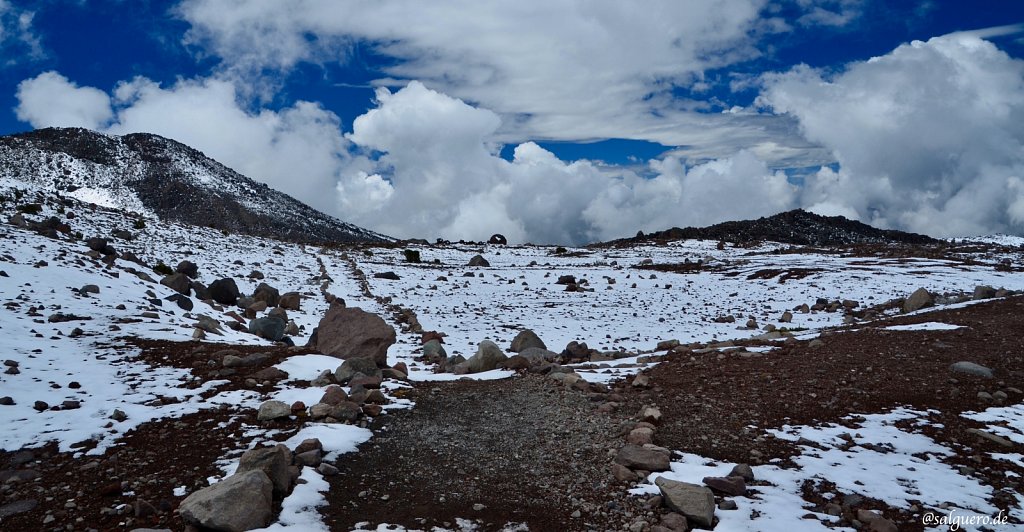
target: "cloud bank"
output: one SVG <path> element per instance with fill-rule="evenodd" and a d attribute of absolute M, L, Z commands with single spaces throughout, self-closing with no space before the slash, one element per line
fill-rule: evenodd
<path fill-rule="evenodd" d="M 551 0 L 538 3 L 400 0 L 335 2 L 311 0 L 292 2 L 261 0 L 225 2 L 218 0 L 184 0 L 175 11 L 191 25 L 186 42 L 221 60 L 221 74 L 254 85 L 266 84 L 267 72 L 286 74 L 300 64 L 346 63 L 355 51 L 387 58 L 376 84 L 396 89 L 415 79 L 430 88 L 498 114 L 503 121 L 493 134 L 495 141 L 517 143 L 527 140 L 579 140 L 614 138 L 646 140 L 670 146 L 688 146 L 690 156 L 710 159 L 748 147 L 769 160 L 805 153 L 809 147 L 786 117 L 723 114 L 721 105 L 709 103 L 707 72 L 761 56 L 756 39 L 766 33 L 790 30 L 762 17 L 766 0 L 655 0 L 644 2 L 643 9 L 618 1 Z M 799 11 L 829 13 L 833 3 L 847 4 L 851 0 L 816 2 L 801 0 L 796 6 Z M 692 92 L 692 97 L 681 97 L 679 90 Z"/>
<path fill-rule="evenodd" d="M 826 168 L 808 180 L 800 202 L 815 210 L 849 214 L 874 224 L 942 236 L 967 235 L 998 231 L 1020 233 L 1023 229 L 1021 179 L 1024 175 L 1024 61 L 1013 59 L 990 42 L 964 32 L 901 45 L 891 53 L 849 66 L 845 71 L 833 76 L 801 65 L 785 73 L 766 76 L 760 104 L 797 118 L 805 137 L 830 149 L 839 163 L 838 173 Z"/>
<path fill-rule="evenodd" d="M 397 90 L 379 88 L 374 107 L 347 128 L 336 115 L 314 102 L 298 102 L 280 109 L 250 108 L 231 76 L 180 81 L 166 88 L 142 77 L 122 82 L 110 91 L 78 86 L 53 71 L 25 81 L 19 89 L 18 116 L 35 126 L 80 125 L 114 133 L 150 131 L 185 142 L 247 175 L 263 181 L 335 216 L 393 236 L 479 240 L 499 231 L 515 242 L 578 243 L 628 236 L 636 232 L 754 218 L 797 207 L 855 218 L 880 226 L 944 236 L 1024 231 L 1024 61 L 1013 59 L 975 34 L 961 33 L 903 45 L 886 55 L 848 65 L 842 72 L 827 73 L 803 66 L 762 77 L 760 109 L 784 115 L 805 143 L 821 144 L 838 163 L 797 179 L 771 168 L 771 158 L 753 148 L 721 152 L 716 158 L 695 164 L 685 148 L 639 167 L 620 167 L 584 160 L 566 163 L 531 141 L 517 144 L 510 161 L 499 157 L 506 115 L 414 81 Z"/>

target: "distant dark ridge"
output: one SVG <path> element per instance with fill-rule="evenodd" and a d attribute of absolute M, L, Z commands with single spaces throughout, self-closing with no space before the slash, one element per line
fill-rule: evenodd
<path fill-rule="evenodd" d="M 24 133 L 0 137 L 0 175 L 52 187 L 58 192 L 69 192 L 85 186 L 111 191 L 116 198 L 133 195 L 161 219 L 233 232 L 297 242 L 318 243 L 388 242 L 390 238 L 331 217 L 285 194 L 242 175 L 182 143 L 152 134 L 141 133 L 113 136 L 79 128 L 46 128 Z"/>
<path fill-rule="evenodd" d="M 823 216 L 799 209 L 754 220 L 725 222 L 702 228 L 687 227 L 682 229 L 677 227 L 648 234 L 639 233 L 635 237 L 616 240 L 596 245 L 625 245 L 638 243 L 695 239 L 724 241 L 738 244 L 762 241 L 769 241 L 804 246 L 844 246 L 860 244 L 930 244 L 940 242 L 930 236 L 893 230 L 884 230 L 840 216 Z"/>

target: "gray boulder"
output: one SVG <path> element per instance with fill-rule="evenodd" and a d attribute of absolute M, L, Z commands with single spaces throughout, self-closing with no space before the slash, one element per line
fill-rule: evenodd
<path fill-rule="evenodd" d="M 273 341 L 278 341 L 283 338 L 286 325 L 285 321 L 277 317 L 261 317 L 250 321 L 248 327 L 249 332 L 257 336 Z"/>
<path fill-rule="evenodd" d="M 489 262 L 485 258 L 478 254 L 472 257 L 468 263 L 468 266 L 477 267 L 488 267 L 490 266 Z"/>
<path fill-rule="evenodd" d="M 670 469 L 670 457 L 667 453 L 635 445 L 628 444 L 622 447 L 617 454 L 614 462 L 625 466 L 635 470 L 642 470 L 658 472 L 662 471 L 666 471 Z"/>
<path fill-rule="evenodd" d="M 975 287 L 972 298 L 974 300 L 979 300 L 992 298 L 996 296 L 996 291 L 993 287 L 985 285 L 979 285 Z"/>
<path fill-rule="evenodd" d="M 343 359 L 368 358 L 372 360 L 380 367 L 387 366 L 387 349 L 396 342 L 396 331 L 379 316 L 354 307 L 351 308 L 333 304 L 317 326 L 315 339 L 311 338 L 310 346 L 327 355 Z"/>
<path fill-rule="evenodd" d="M 188 524 L 218 531 L 233 532 L 241 532 L 267 526 L 271 520 L 273 499 L 273 484 L 263 471 L 249 471 L 244 473 L 233 475 L 213 485 L 193 493 L 184 500 L 179 507 L 179 512 L 183 520 Z"/>
<path fill-rule="evenodd" d="M 496 368 L 498 364 L 508 358 L 496 344 L 488 340 L 484 340 L 479 344 L 477 352 L 468 360 L 468 369 L 469 373 L 477 373 L 492 370 Z"/>
<path fill-rule="evenodd" d="M 424 357 L 429 361 L 433 363 L 439 363 L 447 358 L 447 353 L 440 341 L 433 339 L 425 343 L 422 348 Z"/>
<path fill-rule="evenodd" d="M 337 368 L 334 374 L 335 380 L 341 384 L 347 384 L 356 374 L 362 374 L 368 376 L 381 376 L 381 372 L 374 360 L 367 358 L 358 357 L 346 360 Z"/>
<path fill-rule="evenodd" d="M 909 297 L 905 299 L 903 306 L 903 312 L 907 313 L 912 312 L 934 305 L 934 298 L 925 288 L 919 288 L 912 293 Z"/>
<path fill-rule="evenodd" d="M 218 303 L 225 305 L 234 305 L 238 300 L 240 293 L 236 283 L 233 278 L 224 278 L 215 281 L 208 286 L 207 290 L 211 298 Z"/>
<path fill-rule="evenodd" d="M 510 348 L 510 351 L 518 353 L 527 348 L 534 348 L 547 349 L 543 341 L 530 329 L 521 330 L 512 341 Z"/>
<path fill-rule="evenodd" d="M 986 378 L 992 378 L 994 375 L 992 369 L 973 362 L 965 361 L 961 361 L 955 363 L 950 366 L 951 371 Z"/>
<path fill-rule="evenodd" d="M 281 500 L 289 493 L 291 486 L 291 476 L 289 470 L 292 460 L 292 451 L 282 443 L 272 447 L 258 447 L 247 451 L 241 456 L 238 468 L 235 473 L 236 475 L 251 471 L 261 471 L 271 480 L 273 487 L 273 496 L 275 500 Z"/>
<path fill-rule="evenodd" d="M 270 400 L 261 404 L 258 411 L 257 419 L 260 421 L 268 421 L 287 417 L 291 415 L 291 410 L 290 405 L 281 401 L 274 400 Z"/>
<path fill-rule="evenodd" d="M 654 482 L 660 490 L 665 503 L 672 510 L 683 515 L 702 528 L 710 528 L 713 522 L 715 507 L 714 495 L 711 490 L 705 487 L 683 482 L 674 481 L 663 477 L 657 477 Z"/>

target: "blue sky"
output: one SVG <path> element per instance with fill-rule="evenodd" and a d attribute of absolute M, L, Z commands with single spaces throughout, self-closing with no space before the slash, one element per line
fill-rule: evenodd
<path fill-rule="evenodd" d="M 1017 143 L 997 149 L 976 139 L 1024 137 L 1012 118 L 1021 113 L 1020 59 L 1024 51 L 1024 4 L 1007 0 L 894 2 L 867 0 L 700 0 L 636 5 L 619 2 L 477 2 L 343 1 L 35 1 L 0 0 L 0 45 L 7 60 L 0 74 L 0 134 L 50 125 L 82 126 L 113 133 L 148 130 L 189 143 L 229 165 L 336 216 L 399 236 L 472 238 L 493 231 L 536 242 L 584 242 L 680 225 L 696 225 L 802 207 L 885 226 L 943 235 L 1024 230 L 1024 167 Z M 991 201 L 996 212 L 981 217 L 964 206 Z M 988 90 L 996 100 L 982 109 L 964 110 L 964 103 L 979 102 Z M 963 138 L 920 134 L 958 128 Z M 943 105 L 958 105 L 956 113 L 943 113 Z M 951 166 L 949 146 L 959 152 Z M 915 82 L 936 75 L 928 86 Z"/>

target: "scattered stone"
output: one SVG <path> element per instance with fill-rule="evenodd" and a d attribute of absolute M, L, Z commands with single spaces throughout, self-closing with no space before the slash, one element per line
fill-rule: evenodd
<path fill-rule="evenodd" d="M 159 283 L 168 287 L 182 295 L 189 296 L 191 292 L 191 283 L 189 278 L 185 274 L 179 273 L 164 276 Z"/>
<path fill-rule="evenodd" d="M 744 479 L 738 476 L 732 477 L 704 477 L 702 480 L 703 483 L 715 491 L 732 496 L 741 496 L 746 494 L 746 487 Z"/>
<path fill-rule="evenodd" d="M 547 349 L 543 341 L 530 329 L 524 329 L 518 333 L 511 343 L 510 350 L 512 352 L 518 353 L 526 349 L 531 348 Z"/>
<path fill-rule="evenodd" d="M 290 490 L 292 483 L 289 467 L 292 462 L 292 451 L 282 443 L 271 447 L 259 447 L 248 450 L 241 456 L 235 475 L 250 471 L 261 471 L 271 480 L 273 488 L 273 496 L 276 501 L 284 498 Z"/>
<path fill-rule="evenodd" d="M 388 280 L 400 280 L 400 276 L 391 271 L 387 271 L 389 272 L 375 273 L 373 276 L 374 278 Z"/>
<path fill-rule="evenodd" d="M 866 529 L 870 532 L 898 532 L 899 529 L 895 523 L 879 514 L 873 511 L 865 509 L 857 509 L 856 514 L 857 520 L 866 525 Z"/>
<path fill-rule="evenodd" d="M 296 311 L 300 310 L 302 296 L 297 292 L 288 292 L 282 295 L 281 295 L 278 301 L 278 306 L 285 309 Z"/>
<path fill-rule="evenodd" d="M 256 336 L 273 341 L 279 341 L 283 338 L 286 325 L 285 321 L 276 317 L 262 317 L 251 320 L 248 325 L 248 331 Z"/>
<path fill-rule="evenodd" d="M 649 378 L 647 374 L 640 373 L 635 376 L 632 381 L 631 386 L 635 388 L 649 388 L 650 384 Z"/>
<path fill-rule="evenodd" d="M 16 404 L 13 398 L 9 396 L 2 396 L 4 397 L 0 397 L 0 406 L 12 406 Z"/>
<path fill-rule="evenodd" d="M 233 278 L 222 278 L 211 283 L 207 289 L 211 298 L 218 303 L 225 305 L 235 305 L 240 295 L 238 287 Z"/>
<path fill-rule="evenodd" d="M 287 417 L 291 415 L 291 409 L 289 405 L 283 401 L 273 400 L 263 402 L 259 408 L 257 419 L 260 421 L 268 421 Z"/>
<path fill-rule="evenodd" d="M 701 527 L 710 528 L 713 523 L 715 505 L 714 496 L 711 490 L 705 487 L 683 482 L 674 481 L 663 477 L 657 477 L 654 482 L 660 490 L 666 504 L 670 509 L 683 515 Z"/>
<path fill-rule="evenodd" d="M 651 406 L 641 408 L 638 418 L 642 421 L 656 425 L 660 422 L 662 415 L 659 408 Z"/>
<path fill-rule="evenodd" d="M 633 429 L 627 436 L 627 443 L 634 445 L 641 446 L 652 443 L 653 441 L 654 430 L 647 427 L 639 427 Z"/>
<path fill-rule="evenodd" d="M 792 312 L 788 311 L 785 311 L 779 319 L 780 323 L 791 323 L 792 321 L 792 316 L 793 318 Z"/>
<path fill-rule="evenodd" d="M 193 262 L 187 260 L 183 260 L 175 267 L 175 272 L 185 275 L 188 277 L 193 279 L 197 277 L 198 273 L 198 266 Z"/>
<path fill-rule="evenodd" d="M 265 283 L 260 283 L 254 291 L 252 297 L 254 301 L 261 301 L 266 303 L 267 307 L 274 307 L 278 305 L 280 298 L 279 291 L 275 288 Z"/>
<path fill-rule="evenodd" d="M 478 373 L 495 369 L 498 363 L 507 359 L 507 357 L 493 341 L 485 340 L 479 344 L 477 351 L 468 361 L 468 369 L 470 373 Z"/>
<path fill-rule="evenodd" d="M 1013 442 L 1005 438 L 980 429 L 972 428 L 965 431 L 987 441 L 1009 448 L 1014 446 Z"/>
<path fill-rule="evenodd" d="M 903 312 L 906 313 L 912 312 L 934 305 L 934 298 L 925 288 L 917 288 L 909 297 L 905 299 L 903 306 Z"/>
<path fill-rule="evenodd" d="M 189 524 L 215 530 L 236 532 L 264 527 L 269 524 L 272 513 L 272 505 L 273 483 L 263 471 L 249 471 L 233 475 L 213 485 L 190 494 L 179 506 L 179 512 L 183 520 Z"/>
<path fill-rule="evenodd" d="M 614 462 L 636 470 L 657 471 L 666 471 L 670 469 L 670 458 L 669 454 L 651 449 L 635 445 L 625 445 L 620 449 L 615 458 Z"/>
<path fill-rule="evenodd" d="M 950 371 L 961 373 L 987 378 L 993 378 L 993 372 L 990 368 L 968 361 L 961 361 L 955 363 L 950 366 Z"/>
<path fill-rule="evenodd" d="M 38 506 L 38 501 L 33 499 L 24 499 L 11 502 L 0 506 L 0 523 L 4 519 L 11 516 L 31 511 Z"/>
<path fill-rule="evenodd" d="M 611 467 L 612 476 L 621 482 L 634 482 L 640 479 L 640 475 L 624 465 L 617 463 L 613 463 Z"/>
<path fill-rule="evenodd" d="M 729 511 L 736 510 L 738 507 L 737 503 L 733 500 L 729 499 L 724 499 L 718 503 L 718 507 L 720 510 Z"/>
<path fill-rule="evenodd" d="M 352 378 L 358 374 L 367 375 L 379 375 L 380 371 L 377 366 L 376 362 L 368 358 L 357 357 L 346 360 L 337 368 L 334 374 L 335 380 L 340 384 L 347 384 Z"/>
<path fill-rule="evenodd" d="M 468 266 L 475 267 L 490 267 L 490 264 L 485 258 L 478 254 L 472 257 L 468 262 Z"/>
<path fill-rule="evenodd" d="M 755 480 L 755 477 L 752 469 L 750 465 L 746 464 L 736 464 L 727 476 L 730 477 L 739 477 L 743 479 L 748 482 Z"/>

